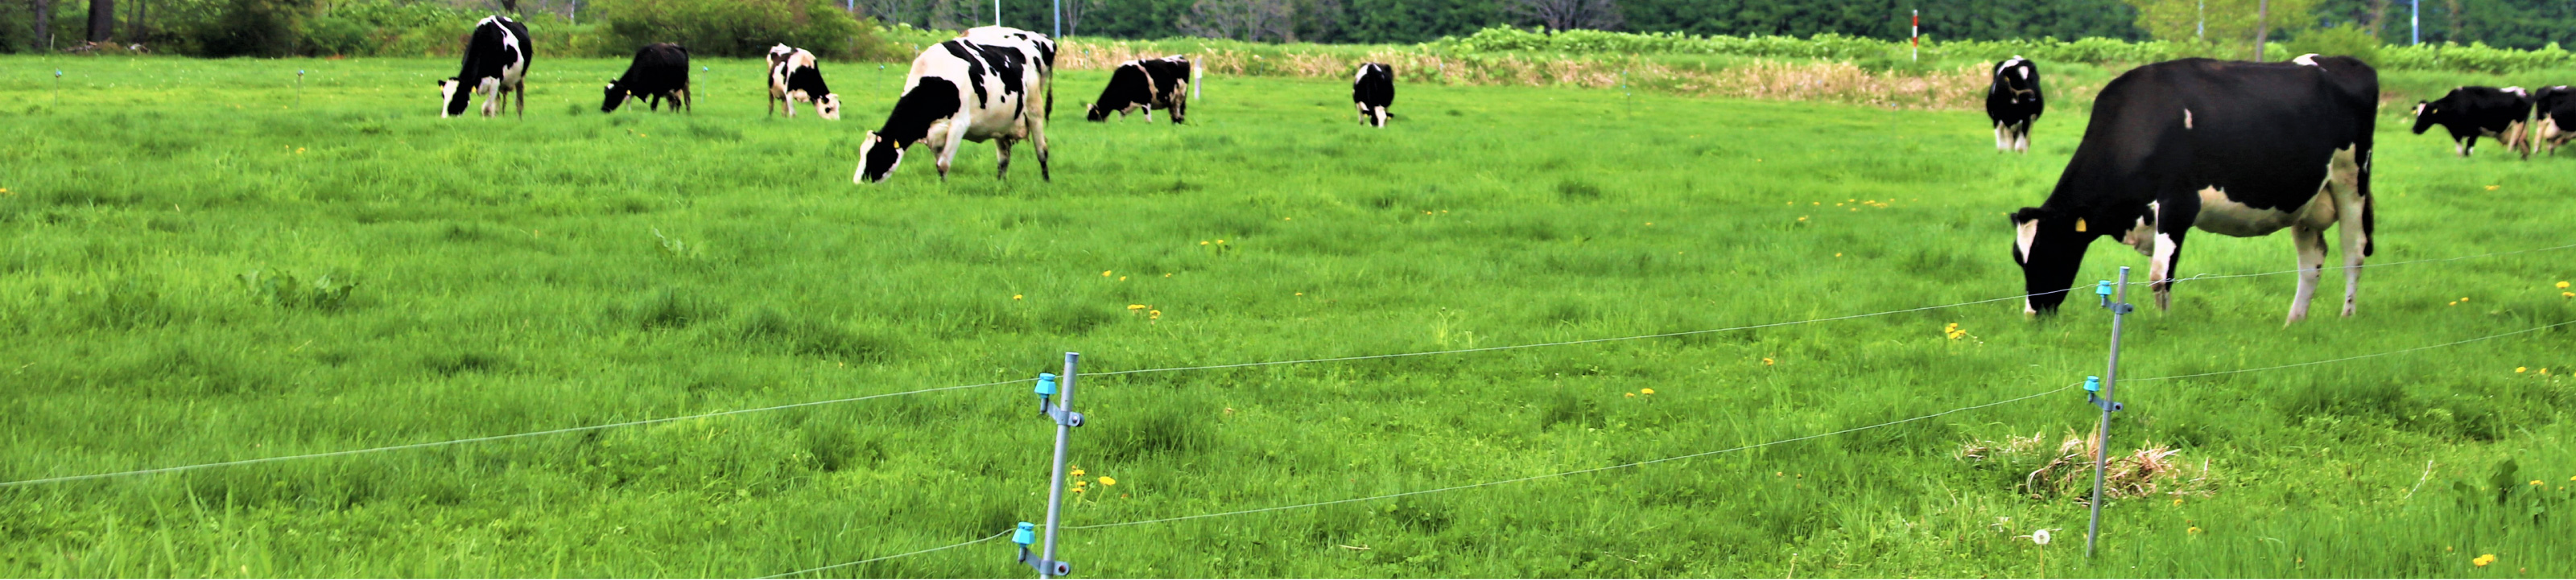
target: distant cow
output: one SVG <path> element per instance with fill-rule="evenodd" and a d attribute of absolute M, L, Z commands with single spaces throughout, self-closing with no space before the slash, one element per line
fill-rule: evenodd
<path fill-rule="evenodd" d="M 2571 140 L 2576 140 L 2576 91 L 2565 85 L 2540 88 L 2533 95 L 2537 117 L 2532 126 L 2533 141 L 2535 145 L 2546 144 L 2549 148 L 2549 154 L 2554 155 L 2557 148 Z"/>
<path fill-rule="evenodd" d="M 775 114 L 780 103 L 784 103 L 787 117 L 792 119 L 795 113 L 794 103 L 801 101 L 812 103 L 819 116 L 827 120 L 838 120 L 840 116 L 840 104 L 836 94 L 829 89 L 819 71 L 817 59 L 810 51 L 780 44 L 771 48 L 768 55 L 770 113 Z"/>
<path fill-rule="evenodd" d="M 1176 55 L 1155 59 L 1143 59 L 1125 62 L 1117 66 L 1101 95 L 1087 110 L 1086 119 L 1095 122 L 1104 120 L 1113 112 L 1123 117 L 1130 112 L 1141 108 L 1146 121 L 1151 122 L 1152 111 L 1158 108 L 1168 110 L 1173 124 L 1184 123 L 1188 92 L 1193 63 L 1184 57 Z"/>
<path fill-rule="evenodd" d="M 1354 78 L 1353 95 L 1355 106 L 1362 121 L 1376 127 L 1383 127 L 1389 118 L 1387 109 L 1394 97 L 1394 74 L 1390 66 L 1382 63 L 1367 62 L 1361 64 Z"/>
<path fill-rule="evenodd" d="M 646 99 L 650 108 L 657 111 L 664 100 L 670 100 L 676 112 L 689 107 L 689 56 L 686 48 L 670 43 L 656 43 L 644 47 L 637 52 L 630 66 L 622 77 L 605 85 L 602 112 L 612 112 L 628 100 L 641 97 Z"/>
<path fill-rule="evenodd" d="M 2255 63 L 2188 59 L 2144 65 L 2121 75 L 2102 88 L 2081 141 L 2049 198 L 2039 207 L 2023 208 L 2011 217 L 2017 231 L 2013 253 L 2024 272 L 2027 313 L 2051 312 L 2064 301 L 2091 241 L 2112 236 L 2152 257 L 2149 274 L 2158 307 L 2167 308 L 2179 251 L 2189 229 L 2242 237 L 2260 236 L 2290 228 L 2301 273 L 2287 320 L 2301 321 L 2315 292 L 2326 250 L 2324 230 L 2339 225 L 2347 286 L 2342 314 L 2353 315 L 2361 264 L 2374 247 L 2370 173 L 2378 82 L 2375 71 L 2355 58 L 2306 55 L 2289 62 Z"/>
<path fill-rule="evenodd" d="M 935 166 L 944 181 L 961 141 L 994 141 L 998 147 L 997 178 L 1006 175 L 1013 145 L 1022 139 L 1033 140 L 1043 179 L 1051 180 L 1045 124 L 1052 110 L 1052 82 L 1056 51 L 1055 42 L 1043 35 L 1007 27 L 988 26 L 970 29 L 961 37 L 939 43 L 921 53 L 913 62 L 904 90 L 881 129 L 868 132 L 860 147 L 861 161 L 852 178 L 855 183 L 883 182 L 897 168 L 907 148 L 917 143 L 926 144 L 935 157 Z"/>
<path fill-rule="evenodd" d="M 2420 101 L 2415 109 L 2416 122 L 2412 132 L 2420 135 L 2436 124 L 2443 126 L 2452 136 L 2457 154 L 2463 157 L 2472 155 L 2479 136 L 2494 137 L 2505 143 L 2510 151 L 2520 152 L 2527 160 L 2531 148 L 2525 137 L 2526 122 L 2533 108 L 2532 99 L 2519 87 L 2496 88 L 2479 86 L 2457 87 L 2441 98 L 2430 102 Z"/>
<path fill-rule="evenodd" d="M 1986 102 L 1986 109 L 1994 125 L 1997 150 L 2027 153 L 2031 125 L 2045 111 L 2039 76 L 2033 62 L 2016 55 L 1998 66 L 1994 72 Z"/>
<path fill-rule="evenodd" d="M 463 115 L 473 95 L 479 93 L 488 96 L 482 111 L 485 117 L 499 115 L 503 94 L 515 94 L 519 116 L 524 117 L 524 79 L 530 60 L 530 42 L 526 27 L 519 22 L 495 14 L 479 21 L 467 41 L 459 75 L 438 82 L 442 96 L 442 118 Z"/>

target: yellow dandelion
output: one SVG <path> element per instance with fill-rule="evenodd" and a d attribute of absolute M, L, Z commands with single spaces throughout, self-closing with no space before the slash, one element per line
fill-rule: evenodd
<path fill-rule="evenodd" d="M 1088 482 L 1089 481 L 1077 480 L 1073 483 L 1077 487 L 1087 486 Z"/>
<path fill-rule="evenodd" d="M 1293 218 L 1289 217 L 1283 217 L 1283 221 L 1293 221 Z"/>
<path fill-rule="evenodd" d="M 1199 245 L 1205 246 L 1210 244 L 1210 242 L 1206 241 L 1201 241 L 1200 240 Z"/>
<path fill-rule="evenodd" d="M 1011 298 L 1014 300 L 1020 300 L 1024 298 L 1024 295 L 1020 294 L 1016 294 Z"/>
<path fill-rule="evenodd" d="M 2569 298 L 2576 298 L 2576 292 L 2562 292 L 2562 297 Z"/>
<path fill-rule="evenodd" d="M 1104 477 L 1097 478 L 1100 483 L 1105 486 L 1115 486 L 1117 482 L 1113 477 L 1102 476 Z"/>
<path fill-rule="evenodd" d="M 2499 559 L 2493 554 L 2484 554 L 2472 560 L 2473 564 L 2479 567 L 2483 567 L 2491 564 Z"/>
<path fill-rule="evenodd" d="M 2461 302 L 2467 302 L 2471 300 L 2469 297 L 2463 297 L 2458 300 Z"/>
<path fill-rule="evenodd" d="M 1113 272 L 1109 270 L 1104 270 L 1101 275 L 1104 277 L 1108 277 L 1112 276 Z"/>
<path fill-rule="evenodd" d="M 1656 394 L 1654 390 L 1650 388 L 1646 388 L 1639 391 L 1643 394 L 1648 395 Z"/>
<path fill-rule="evenodd" d="M 2193 526 L 2186 529 L 2187 533 L 2192 534 L 2199 534 L 2204 533 L 2202 529 L 2196 526 Z"/>
<path fill-rule="evenodd" d="M 1224 240 L 1220 239 L 1215 241 L 1216 244 L 1224 244 L 1227 242 Z"/>
<path fill-rule="evenodd" d="M 1086 471 L 1078 467 L 1073 469 L 1070 473 L 1071 476 L 1079 477 L 1085 475 Z"/>
<path fill-rule="evenodd" d="M 1158 310 L 1148 310 L 1149 319 L 1154 319 L 1158 320 L 1161 314 L 1162 313 Z"/>
<path fill-rule="evenodd" d="M 1762 363 L 1767 366 L 1771 366 L 1775 363 L 1774 359 L 1766 357 L 1762 359 Z"/>
<path fill-rule="evenodd" d="M 1835 257 L 1842 257 L 1844 253 L 1837 253 L 1836 252 Z"/>
<path fill-rule="evenodd" d="M 1644 226 L 1650 227 L 1654 225 L 1653 222 L 1646 222 L 1645 221 Z"/>
<path fill-rule="evenodd" d="M 2491 191 L 2499 189 L 2501 185 L 2488 185 L 2484 187 L 2486 190 Z"/>
<path fill-rule="evenodd" d="M 2528 368 L 2519 366 L 2513 372 L 2520 373 L 2524 373 Z"/>
<path fill-rule="evenodd" d="M 1085 492 L 1087 488 L 1078 486 L 1071 491 L 1078 494 Z"/>
<path fill-rule="evenodd" d="M 1126 307 L 1129 310 L 1140 310 L 1148 308 L 1146 305 L 1138 304 L 1131 304 Z"/>
<path fill-rule="evenodd" d="M 1119 276 L 1117 279 L 1120 281 L 1124 281 L 1128 279 L 1128 277 L 1126 276 Z"/>
<path fill-rule="evenodd" d="M 2560 281 L 2555 284 L 2556 289 L 2557 288 L 2563 289 L 2570 288 L 2571 285 L 2569 281 Z M 4 189 L 0 189 L 0 191 L 7 191 Z"/>
<path fill-rule="evenodd" d="M 1163 276 L 1166 278 L 1170 278 L 1174 275 L 1171 273 L 1167 273 Z"/>
<path fill-rule="evenodd" d="M 2543 486 L 2544 482 L 2541 480 L 2533 480 L 2529 482 L 2529 485 L 2536 486 Z"/>
<path fill-rule="evenodd" d="M 2452 306 L 2456 306 L 2459 302 L 2455 300 L 2448 303 L 2448 305 Z"/>
<path fill-rule="evenodd" d="M 2184 499 L 2178 497 L 2173 499 L 2172 504 L 2173 505 L 2178 507 L 2184 503 Z"/>
<path fill-rule="evenodd" d="M 1628 393 L 1624 393 L 1624 396 L 1628 398 L 1633 398 L 1637 396 L 1638 393 L 1630 392 Z"/>
<path fill-rule="evenodd" d="M 1809 217 L 1807 216 L 1801 216 L 1796 220 L 1801 222 L 1808 221 Z"/>
<path fill-rule="evenodd" d="M 1302 296 L 1306 293 L 1300 292 L 1295 293 L 1296 296 Z"/>

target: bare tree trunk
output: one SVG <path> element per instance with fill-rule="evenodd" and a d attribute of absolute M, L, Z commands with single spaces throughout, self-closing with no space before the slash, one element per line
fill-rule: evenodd
<path fill-rule="evenodd" d="M 2268 0 L 2259 0 L 2258 5 L 2258 26 L 2252 61 L 2257 62 L 2264 62 L 2264 46 L 2267 42 L 2268 28 Z"/>
<path fill-rule="evenodd" d="M 50 0 L 33 0 L 34 24 L 33 28 L 34 40 L 40 50 L 50 51 L 52 47 L 52 41 L 49 28 L 52 15 L 52 5 Z"/>
<path fill-rule="evenodd" d="M 134 0 L 134 5 L 128 16 L 128 42 L 138 44 L 145 41 L 146 19 L 148 0 Z"/>
<path fill-rule="evenodd" d="M 113 0 L 90 0 L 87 33 L 87 41 L 95 43 L 108 40 L 114 32 L 114 5 Z"/>

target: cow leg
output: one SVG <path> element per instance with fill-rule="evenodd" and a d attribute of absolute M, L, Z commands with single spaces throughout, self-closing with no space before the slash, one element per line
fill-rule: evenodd
<path fill-rule="evenodd" d="M 2285 324 L 2298 322 L 2306 318 L 2309 304 L 2318 286 L 2326 250 L 2323 231 L 2300 225 L 2291 227 L 2291 233 L 2296 246 L 2298 265 L 2298 286 Z"/>
<path fill-rule="evenodd" d="M 524 82 L 514 86 L 511 92 L 514 96 L 517 111 L 516 112 L 517 118 L 524 119 L 525 109 L 525 95 Z"/>
<path fill-rule="evenodd" d="M 2336 204 L 2337 212 L 2335 225 L 2338 229 L 2346 279 L 2346 293 L 2341 314 L 2346 317 L 2355 315 L 2357 302 L 2358 280 L 2367 256 L 2371 233 L 2365 223 L 2370 200 L 2362 195 L 2359 186 L 2361 176 L 2359 167 L 2348 152 L 2339 152 L 2330 164 L 2328 184 L 2331 201 Z"/>
<path fill-rule="evenodd" d="M 1176 125 L 1183 124 L 1187 104 L 1186 89 L 1186 84 L 1175 95 L 1171 115 L 1172 122 Z"/>
<path fill-rule="evenodd" d="M 1995 145 L 1999 152 L 2009 152 L 2011 149 L 2011 142 L 2008 122 L 1996 121 L 1994 129 L 1995 141 Z"/>
<path fill-rule="evenodd" d="M 2014 151 L 2018 153 L 2027 153 L 2029 144 L 2030 126 L 2030 121 L 2024 121 L 2016 125 L 2014 132 Z"/>
<path fill-rule="evenodd" d="M 1011 155 L 1015 140 L 1008 137 L 1001 137 L 994 140 L 997 147 L 997 168 L 996 177 L 998 181 L 1006 178 Z"/>

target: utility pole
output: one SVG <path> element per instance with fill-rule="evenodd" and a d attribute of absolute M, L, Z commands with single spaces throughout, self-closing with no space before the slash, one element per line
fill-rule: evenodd
<path fill-rule="evenodd" d="M 2421 0 L 2410 0 L 2410 44 L 2417 45 L 2421 45 L 2420 30 L 2420 4 Z"/>
<path fill-rule="evenodd" d="M 2268 29 L 2268 0 L 2258 0 L 2258 29 L 2255 44 L 2253 58 L 2254 62 L 2263 62 L 2264 45 L 2267 41 Z"/>

